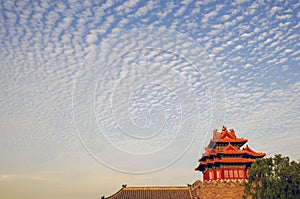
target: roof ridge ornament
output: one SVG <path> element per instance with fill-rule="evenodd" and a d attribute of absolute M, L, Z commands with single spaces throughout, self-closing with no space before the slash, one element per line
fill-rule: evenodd
<path fill-rule="evenodd" d="M 224 131 L 227 131 L 227 129 L 225 125 L 223 125 L 222 129 L 222 133 Z"/>

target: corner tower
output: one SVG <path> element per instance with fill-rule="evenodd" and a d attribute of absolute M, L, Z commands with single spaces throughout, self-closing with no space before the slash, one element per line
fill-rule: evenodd
<path fill-rule="evenodd" d="M 241 147 L 249 140 L 242 138 L 237 138 L 233 129 L 228 130 L 224 125 L 222 131 L 218 132 L 216 128 L 213 132 L 213 137 L 208 145 L 205 149 L 205 152 L 199 160 L 198 159 L 199 165 L 194 169 L 203 172 L 203 181 L 210 180 L 214 180 L 237 179 L 247 179 L 247 173 L 252 163 L 255 162 L 255 159 L 264 157 L 267 154 L 253 151 L 247 144 L 242 150 Z"/>

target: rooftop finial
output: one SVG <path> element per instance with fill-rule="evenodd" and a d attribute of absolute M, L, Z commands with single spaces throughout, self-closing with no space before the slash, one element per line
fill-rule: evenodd
<path fill-rule="evenodd" d="M 227 129 L 223 124 L 222 131 L 227 131 Z"/>

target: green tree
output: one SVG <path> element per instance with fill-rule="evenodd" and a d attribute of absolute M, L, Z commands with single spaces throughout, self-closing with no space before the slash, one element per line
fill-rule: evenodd
<path fill-rule="evenodd" d="M 248 181 L 245 185 L 244 199 L 248 196 L 252 196 L 253 199 L 300 199 L 300 162 L 290 161 L 288 157 L 284 157 L 278 154 L 273 157 L 259 159 L 254 163 L 252 165 L 248 174 Z"/>

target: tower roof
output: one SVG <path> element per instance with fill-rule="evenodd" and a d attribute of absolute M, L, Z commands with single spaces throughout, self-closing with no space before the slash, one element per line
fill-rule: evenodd
<path fill-rule="evenodd" d="M 242 150 L 235 147 L 229 143 L 224 149 L 220 150 L 212 148 L 206 148 L 206 151 L 199 160 L 200 161 L 204 160 L 208 157 L 211 157 L 221 155 L 221 154 L 232 155 L 238 154 L 239 155 L 247 155 L 251 157 L 258 158 L 264 157 L 266 155 L 265 153 L 257 152 L 253 151 L 247 144 L 245 148 L 242 149 Z"/>
<path fill-rule="evenodd" d="M 256 158 L 261 158 L 265 156 L 265 153 L 257 152 L 251 149 L 247 144 L 245 148 L 241 149 L 239 148 L 248 141 L 247 139 L 241 138 L 237 138 L 233 129 L 228 130 L 224 125 L 221 132 L 214 130 L 213 137 L 210 141 L 209 145 L 205 149 L 205 153 L 203 153 L 201 158 L 198 160 L 199 164 L 194 170 L 204 171 L 206 167 L 212 167 L 217 165 L 236 164 L 240 164 L 249 165 L 254 162 Z"/>
<path fill-rule="evenodd" d="M 249 140 L 242 138 L 240 138 L 236 137 L 235 132 L 233 129 L 230 129 L 229 132 L 225 126 L 224 125 L 221 132 L 216 131 L 218 130 L 216 128 L 213 132 L 213 137 L 210 141 L 209 145 L 207 146 L 212 147 L 219 143 L 236 143 L 240 145 L 241 146 L 247 142 Z"/>

